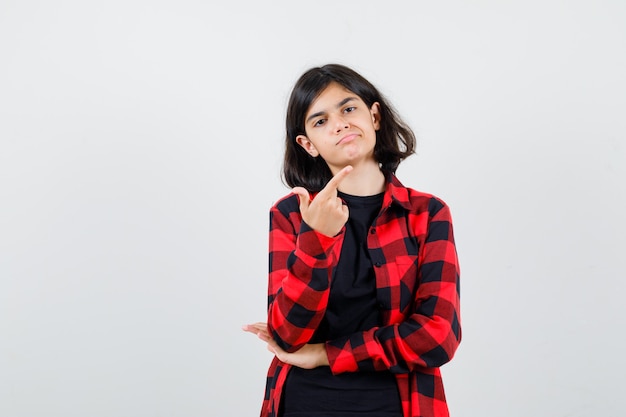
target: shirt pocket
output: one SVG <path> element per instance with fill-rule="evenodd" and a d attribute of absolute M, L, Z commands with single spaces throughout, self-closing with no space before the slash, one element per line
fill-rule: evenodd
<path fill-rule="evenodd" d="M 412 308 L 417 288 L 417 265 L 418 255 L 400 255 L 386 265 L 388 274 L 388 285 L 379 289 L 379 303 L 385 313 L 385 321 L 392 323 L 402 322 L 406 317 L 412 313 Z"/>

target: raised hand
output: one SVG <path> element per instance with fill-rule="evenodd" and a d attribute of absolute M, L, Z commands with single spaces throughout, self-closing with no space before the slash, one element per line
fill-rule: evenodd
<path fill-rule="evenodd" d="M 311 202 L 308 191 L 302 187 L 296 187 L 291 191 L 299 196 L 301 214 L 303 219 L 310 227 L 318 232 L 331 237 L 337 235 L 348 219 L 349 215 L 348 207 L 342 203 L 342 200 L 338 197 L 337 190 L 340 183 L 352 170 L 352 166 L 346 166 L 335 175 L 319 193 L 315 197 Z"/>

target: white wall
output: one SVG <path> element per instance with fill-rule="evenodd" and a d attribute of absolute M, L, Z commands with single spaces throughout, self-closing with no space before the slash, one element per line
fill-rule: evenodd
<path fill-rule="evenodd" d="M 624 392 L 626 311 L 623 306 L 625 233 L 626 49 L 626 3 L 620 0 L 569 1 L 383 2 L 374 1 L 238 2 L 115 0 L 105 2 L 1 0 L 0 15 L 0 417 L 58 417 L 257 416 L 270 356 L 260 341 L 239 329 L 243 323 L 265 319 L 268 206 L 288 191 L 279 180 L 285 104 L 294 81 L 308 67 L 335 61 L 355 67 L 389 97 L 419 136 L 419 152 L 404 163 L 397 172 L 405 184 L 441 196 L 452 208 L 462 269 L 462 305 L 464 340 L 455 358 L 443 371 L 453 417 L 621 416 L 626 413 Z"/>

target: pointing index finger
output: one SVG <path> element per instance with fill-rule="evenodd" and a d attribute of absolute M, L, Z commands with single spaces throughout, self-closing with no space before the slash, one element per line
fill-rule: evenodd
<path fill-rule="evenodd" d="M 352 166 L 349 165 L 345 167 L 332 177 L 324 188 L 325 189 L 332 189 L 336 190 L 341 182 L 352 170 Z"/>

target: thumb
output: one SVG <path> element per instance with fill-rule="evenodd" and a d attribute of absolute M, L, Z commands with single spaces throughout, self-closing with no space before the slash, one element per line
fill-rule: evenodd
<path fill-rule="evenodd" d="M 310 197 L 308 192 L 305 188 L 301 187 L 296 187 L 292 189 L 293 193 L 298 195 L 299 199 L 300 209 L 301 213 L 307 210 L 309 206 L 310 202 Z"/>

